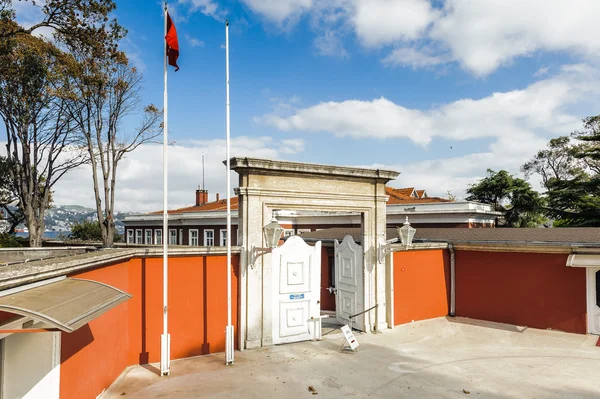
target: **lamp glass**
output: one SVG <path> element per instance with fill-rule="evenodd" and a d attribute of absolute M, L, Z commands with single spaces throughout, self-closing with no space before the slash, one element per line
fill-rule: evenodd
<path fill-rule="evenodd" d="M 397 227 L 398 235 L 402 243 L 403 244 L 408 247 L 408 246 L 412 245 L 413 238 L 415 234 L 416 230 L 416 229 L 411 226 L 408 220 L 408 215 L 402 227 Z"/>
<path fill-rule="evenodd" d="M 273 217 L 270 223 L 266 225 L 263 229 L 266 243 L 269 248 L 276 248 L 282 235 L 284 231 L 284 228 L 280 226 L 275 217 Z"/>

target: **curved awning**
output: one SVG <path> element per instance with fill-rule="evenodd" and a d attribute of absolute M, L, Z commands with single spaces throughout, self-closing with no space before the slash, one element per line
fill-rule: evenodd
<path fill-rule="evenodd" d="M 573 267 L 600 267 L 600 254 L 570 254 L 567 260 L 566 266 Z"/>
<path fill-rule="evenodd" d="M 56 328 L 69 333 L 74 331 L 121 303 L 131 298 L 131 295 L 114 287 L 96 281 L 73 278 L 63 278 L 35 284 L 30 287 L 20 287 L 16 289 L 0 292 L 0 311 L 6 312 L 22 316 L 22 318 L 17 317 L 17 324 L 21 321 L 32 320 L 37 328 Z M 0 332 L 9 325 L 15 325 L 15 318 L 0 324 Z M 25 325 L 22 331 L 26 331 Z"/>

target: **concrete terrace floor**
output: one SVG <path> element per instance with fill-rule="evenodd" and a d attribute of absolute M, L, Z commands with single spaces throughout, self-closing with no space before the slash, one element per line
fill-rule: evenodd
<path fill-rule="evenodd" d="M 170 377 L 158 377 L 157 366 L 137 366 L 127 369 L 101 398 L 292 398 L 313 397 L 308 387 L 312 386 L 321 398 L 353 397 L 408 398 L 600 398 L 600 347 L 595 346 L 599 337 L 563 333 L 460 318 L 440 318 L 400 326 L 379 334 L 362 334 L 357 336 L 360 346 L 357 353 L 340 353 L 341 334 L 329 335 L 322 341 L 297 343 L 235 353 L 235 366 L 224 367 L 224 354 L 212 355 L 173 361 Z"/>

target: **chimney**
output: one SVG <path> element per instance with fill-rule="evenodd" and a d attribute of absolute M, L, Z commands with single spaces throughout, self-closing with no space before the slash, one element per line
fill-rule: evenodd
<path fill-rule="evenodd" d="M 220 194 L 218 193 L 216 193 L 216 201 L 219 201 L 220 199 Z"/>
<path fill-rule="evenodd" d="M 208 202 L 208 190 L 198 189 L 196 191 L 196 201 L 195 206 L 199 206 L 203 204 Z"/>

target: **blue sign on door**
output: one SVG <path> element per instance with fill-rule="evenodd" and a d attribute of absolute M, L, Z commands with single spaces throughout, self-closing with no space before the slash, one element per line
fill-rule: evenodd
<path fill-rule="evenodd" d="M 304 299 L 304 294 L 291 294 L 290 296 L 290 300 L 303 299 Z"/>

